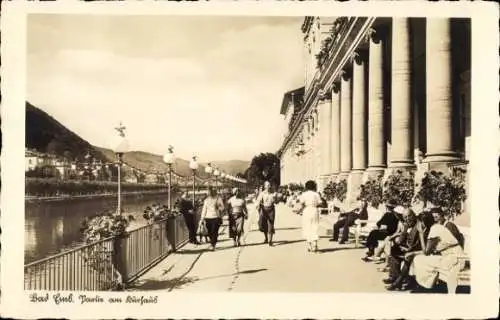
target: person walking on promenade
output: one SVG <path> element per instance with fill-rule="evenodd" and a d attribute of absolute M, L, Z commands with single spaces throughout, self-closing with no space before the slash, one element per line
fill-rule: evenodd
<path fill-rule="evenodd" d="M 208 196 L 205 200 L 203 206 L 201 214 L 201 220 L 205 222 L 209 237 L 211 246 L 210 247 L 211 251 L 214 251 L 218 240 L 219 229 L 222 223 L 222 216 L 224 209 L 224 205 L 220 197 L 217 196 L 217 192 L 214 188 L 210 187 Z"/>
<path fill-rule="evenodd" d="M 189 242 L 195 244 L 200 244 L 196 238 L 196 222 L 195 224 L 196 216 L 195 209 L 192 202 L 188 198 L 187 192 L 184 192 L 181 196 L 178 206 L 179 212 L 183 215 L 189 234 Z"/>
<path fill-rule="evenodd" d="M 305 187 L 306 191 L 302 193 L 299 199 L 301 206 L 300 210 L 302 214 L 302 234 L 306 241 L 306 245 L 307 251 L 317 252 L 318 248 L 319 230 L 319 207 L 321 204 L 321 200 L 320 196 L 317 192 L 317 186 L 315 182 L 311 180 L 306 182 Z"/>
<path fill-rule="evenodd" d="M 233 196 L 227 201 L 229 213 L 228 215 L 229 223 L 230 236 L 234 241 L 234 246 L 241 246 L 240 240 L 243 233 L 244 224 L 244 220 L 248 218 L 248 214 L 245 201 L 242 196 L 242 192 L 237 188 L 235 188 Z"/>
<path fill-rule="evenodd" d="M 273 242 L 273 236 L 275 232 L 274 226 L 275 218 L 275 205 L 277 201 L 276 193 L 271 191 L 271 185 L 269 181 L 265 181 L 264 185 L 264 189 L 259 195 L 257 199 L 256 204 L 257 208 L 259 208 L 259 230 L 264 233 L 265 237 L 264 243 L 269 243 L 269 246 L 272 246 Z"/>

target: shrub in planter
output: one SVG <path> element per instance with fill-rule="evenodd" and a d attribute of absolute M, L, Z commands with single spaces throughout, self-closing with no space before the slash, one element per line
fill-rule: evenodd
<path fill-rule="evenodd" d="M 431 203 L 441 208 L 449 218 L 453 218 L 462 213 L 462 203 L 466 200 L 465 175 L 466 171 L 462 169 L 456 169 L 453 176 L 448 176 L 439 171 L 431 171 L 425 173 L 420 185 L 417 185 L 416 199 L 424 202 L 424 204 Z"/>
<path fill-rule="evenodd" d="M 347 191 L 347 181 L 344 179 L 338 182 L 334 182 L 330 181 L 324 189 L 323 192 L 324 195 L 328 202 L 329 201 L 334 199 L 338 199 L 340 201 L 344 201 L 346 197 Z"/>
<path fill-rule="evenodd" d="M 158 221 L 164 220 L 165 219 L 174 214 L 170 211 L 166 205 L 162 205 L 158 203 L 154 203 L 150 206 L 147 206 L 144 211 L 143 213 L 143 217 L 146 221 L 147 219 L 148 224 L 152 224 Z"/>
<path fill-rule="evenodd" d="M 407 208 L 411 206 L 412 200 L 414 196 L 414 172 L 408 171 L 397 170 L 389 175 L 383 186 L 383 203 L 393 203 L 397 206 L 402 206 Z"/>
<path fill-rule="evenodd" d="M 288 186 L 288 189 L 293 192 L 296 191 L 302 191 L 304 190 L 304 186 L 301 184 L 294 183 L 290 183 Z"/>
<path fill-rule="evenodd" d="M 326 200 L 329 201 L 333 200 L 335 196 L 335 186 L 334 182 L 330 181 L 325 187 L 323 190 L 323 194 Z"/>
<path fill-rule="evenodd" d="M 341 180 L 335 184 L 335 198 L 336 198 L 340 201 L 344 201 L 346 197 L 347 193 L 347 182 L 344 178 L 343 180 Z"/>
<path fill-rule="evenodd" d="M 125 235 L 127 227 L 134 218 L 132 215 L 126 216 L 119 215 L 113 212 L 104 212 L 104 213 L 83 219 L 81 231 L 84 241 L 89 244 L 93 244 L 82 251 L 83 258 L 87 266 L 102 275 L 100 286 L 105 289 L 123 288 L 122 276 L 118 270 L 114 246 L 110 248 L 107 242 L 98 242 L 101 240 L 115 236 L 116 238 Z"/>
<path fill-rule="evenodd" d="M 369 205 L 377 209 L 383 201 L 382 177 L 383 176 L 378 176 L 377 178 L 371 178 L 366 182 L 360 186 L 360 192 L 358 200 L 366 201 Z"/>

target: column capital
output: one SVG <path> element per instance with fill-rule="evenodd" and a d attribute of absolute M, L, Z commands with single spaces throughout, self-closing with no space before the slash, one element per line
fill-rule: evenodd
<path fill-rule="evenodd" d="M 371 27 L 366 34 L 366 38 L 364 39 L 368 42 L 372 42 L 376 44 L 378 44 L 382 42 L 386 33 L 386 31 L 381 27 Z"/>
<path fill-rule="evenodd" d="M 332 93 L 338 94 L 340 91 L 340 82 L 334 82 L 332 85 L 332 90 L 331 88 Z"/>
<path fill-rule="evenodd" d="M 332 91 L 328 90 L 321 89 L 318 94 L 319 98 L 319 101 L 322 102 L 329 100 L 331 100 L 331 92 Z"/>
<path fill-rule="evenodd" d="M 351 59 L 353 62 L 353 64 L 360 65 L 365 62 L 367 61 L 368 56 L 366 50 L 358 49 L 354 51 L 355 52 L 351 55 Z"/>
<path fill-rule="evenodd" d="M 342 80 L 347 81 L 351 78 L 352 74 L 351 70 L 347 69 L 342 69 L 339 74 L 339 75 L 341 79 Z"/>

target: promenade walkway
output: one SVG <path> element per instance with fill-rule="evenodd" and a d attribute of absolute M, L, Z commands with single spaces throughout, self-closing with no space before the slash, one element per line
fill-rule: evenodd
<path fill-rule="evenodd" d="M 331 229 L 331 217 L 321 216 L 321 238 L 319 242 L 320 253 L 306 252 L 305 244 L 301 237 L 301 217 L 292 213 L 291 209 L 281 204 L 277 207 L 275 245 L 272 247 L 262 244 L 263 236 L 259 231 L 248 230 L 247 222 L 243 246 L 234 248 L 232 239 L 228 239 L 227 227 L 221 228 L 221 240 L 216 251 L 207 251 L 208 244 L 196 245 L 189 244 L 180 249 L 142 276 L 129 290 L 158 290 L 186 292 L 228 291 L 241 292 L 386 292 L 381 279 L 386 275 L 377 271 L 377 267 L 370 263 L 365 263 L 360 260 L 364 255 L 365 249 L 355 249 L 353 243 L 341 245 L 328 241 L 327 229 Z"/>

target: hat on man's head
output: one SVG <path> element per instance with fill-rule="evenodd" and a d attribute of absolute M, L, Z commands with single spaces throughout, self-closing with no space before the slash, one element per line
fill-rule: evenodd
<path fill-rule="evenodd" d="M 396 204 L 394 200 L 390 200 L 386 202 L 386 207 L 393 209 L 393 208 L 397 207 L 397 202 Z"/>

